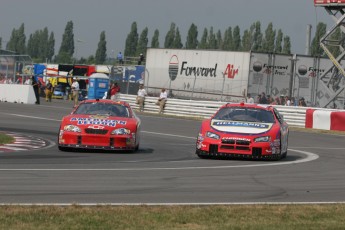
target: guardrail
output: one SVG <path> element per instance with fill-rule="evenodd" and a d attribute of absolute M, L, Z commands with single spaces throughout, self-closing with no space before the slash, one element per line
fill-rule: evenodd
<path fill-rule="evenodd" d="M 164 114 L 169 115 L 182 116 L 187 117 L 208 118 L 214 114 L 219 108 L 219 107 L 228 102 L 214 101 L 201 101 L 185 100 L 169 98 L 167 101 L 164 111 Z M 288 124 L 292 126 L 305 127 L 306 111 L 309 107 L 286 106 L 282 106 L 274 105 L 275 108 L 281 113 Z M 155 104 L 157 101 L 157 97 L 146 97 L 145 102 L 144 111 L 147 112 L 158 113 L 160 107 Z M 133 109 L 140 109 L 136 103 L 136 95 L 121 94 L 119 99 L 126 101 L 130 104 Z"/>

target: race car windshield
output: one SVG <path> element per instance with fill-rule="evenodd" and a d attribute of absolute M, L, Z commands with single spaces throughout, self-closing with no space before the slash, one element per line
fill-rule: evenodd
<path fill-rule="evenodd" d="M 224 108 L 220 109 L 213 119 L 221 120 L 234 121 L 259 122 L 264 123 L 275 123 L 274 117 L 272 112 L 267 110 L 252 108 L 232 107 L 230 108 Z"/>
<path fill-rule="evenodd" d="M 76 111 L 75 110 L 74 114 L 93 115 L 104 115 L 122 117 L 129 117 L 129 112 L 127 107 L 123 105 L 97 102 L 95 103 L 84 103 L 80 104 Z"/>

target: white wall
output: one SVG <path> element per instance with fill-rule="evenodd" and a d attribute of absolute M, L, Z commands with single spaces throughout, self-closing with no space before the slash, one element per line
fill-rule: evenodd
<path fill-rule="evenodd" d="M 3 101 L 15 103 L 34 104 L 36 100 L 33 88 L 31 85 L 27 85 L 9 84 L 0 84 L 0 101 Z"/>

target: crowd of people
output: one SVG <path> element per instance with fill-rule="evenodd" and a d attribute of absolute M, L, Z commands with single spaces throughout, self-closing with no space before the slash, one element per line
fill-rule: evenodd
<path fill-rule="evenodd" d="M 274 98 L 269 95 L 266 95 L 263 91 L 262 93 L 257 95 L 255 99 L 250 95 L 252 94 L 247 94 L 246 102 L 248 103 L 265 104 L 277 105 L 292 106 L 307 106 L 307 105 L 304 98 L 302 97 L 297 100 L 293 97 L 285 96 L 284 95 L 278 96 Z"/>

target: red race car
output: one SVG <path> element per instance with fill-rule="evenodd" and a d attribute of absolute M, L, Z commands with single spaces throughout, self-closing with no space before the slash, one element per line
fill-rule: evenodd
<path fill-rule="evenodd" d="M 278 160 L 286 157 L 288 148 L 288 138 L 289 130 L 287 124 L 277 110 L 273 106 L 267 105 L 248 104 L 242 103 L 229 103 L 224 105 L 209 119 L 203 121 L 197 138 L 196 149 L 196 153 L 200 158 L 219 157 L 233 157 L 259 159 L 267 159 Z"/>
<path fill-rule="evenodd" d="M 95 99 L 97 100 L 86 100 L 80 103 L 78 107 L 69 115 L 63 117 L 60 127 L 58 137 L 58 148 L 63 151 L 73 148 L 109 150 L 126 150 L 135 151 L 139 149 L 140 133 L 140 126 L 141 122 L 127 102 L 120 101 L 104 100 Z"/>

